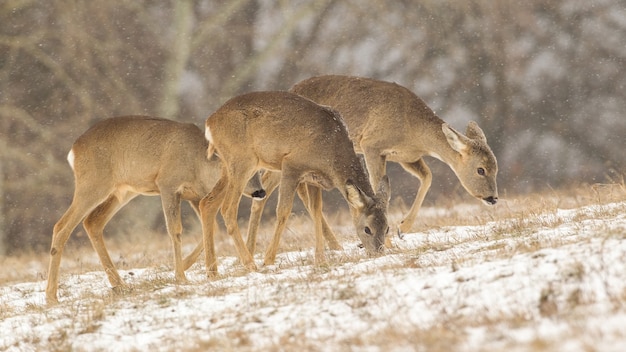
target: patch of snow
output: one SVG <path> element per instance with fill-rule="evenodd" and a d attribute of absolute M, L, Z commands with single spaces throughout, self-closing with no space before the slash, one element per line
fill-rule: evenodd
<path fill-rule="evenodd" d="M 101 271 L 61 277 L 60 304 L 51 308 L 44 305 L 45 281 L 26 282 L 0 287 L 0 350 L 33 351 L 45 349 L 63 349 L 79 351 L 98 351 L 211 349 L 215 346 L 231 349 L 264 350 L 292 345 L 321 349 L 392 350 L 412 347 L 402 336 L 439 327 L 451 328 L 461 341 L 456 347 L 460 350 L 531 350 L 537 341 L 564 350 L 580 350 L 590 346 L 602 351 L 616 351 L 626 343 L 626 311 L 624 303 L 626 288 L 626 202 L 558 211 L 528 217 L 514 224 L 511 220 L 494 221 L 483 226 L 458 226 L 405 235 L 387 255 L 371 258 L 363 256 L 360 250 L 329 251 L 330 265 L 322 268 L 310 265 L 314 250 L 278 254 L 276 265 L 245 274 L 235 258 L 220 257 L 220 277 L 208 281 L 199 262 L 188 271 L 189 284 L 175 285 L 172 271 L 163 267 L 126 270 L 119 272 L 134 290 L 132 295 L 116 297 L 111 294 L 105 274 Z M 394 345 L 375 345 L 380 336 L 393 331 L 400 335 Z M 375 341 L 352 345 L 352 341 Z M 350 242 L 345 248 L 357 247 Z M 160 284 L 143 285 L 156 281 Z"/>

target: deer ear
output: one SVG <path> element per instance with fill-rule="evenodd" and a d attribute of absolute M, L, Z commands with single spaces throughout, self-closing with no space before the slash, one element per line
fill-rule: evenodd
<path fill-rule="evenodd" d="M 469 139 L 458 132 L 452 128 L 445 122 L 442 126 L 442 130 L 449 144 L 453 149 L 459 153 L 464 154 L 468 147 Z"/>
<path fill-rule="evenodd" d="M 355 209 L 363 209 L 366 205 L 366 197 L 358 187 L 353 184 L 351 180 L 348 180 L 345 185 L 346 189 L 346 198 L 349 204 Z"/>
<path fill-rule="evenodd" d="M 385 174 L 379 183 L 377 193 L 377 197 L 385 201 L 385 206 L 387 206 L 390 200 L 390 181 L 388 176 L 386 175 Z"/>
<path fill-rule="evenodd" d="M 471 139 L 475 140 L 479 140 L 487 144 L 487 140 L 485 135 L 482 129 L 480 128 L 476 122 L 472 121 L 470 121 L 467 127 L 466 132 L 466 136 Z"/>

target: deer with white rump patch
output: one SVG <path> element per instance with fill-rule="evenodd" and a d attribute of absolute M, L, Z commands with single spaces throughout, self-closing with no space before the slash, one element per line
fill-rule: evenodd
<path fill-rule="evenodd" d="M 304 199 L 315 226 L 315 260 L 318 265 L 326 262 L 322 229 L 322 189 L 338 188 L 348 203 L 357 233 L 365 248 L 373 254 L 383 251 L 384 240 L 388 230 L 386 211 L 389 193 L 389 180 L 382 176 L 375 194 L 361 161 L 355 152 L 342 119 L 336 111 L 321 106 L 310 100 L 288 92 L 254 92 L 232 98 L 206 120 L 206 136 L 210 144 L 210 151 L 215 150 L 222 160 L 223 166 L 222 176 L 210 194 L 200 204 L 203 227 L 206 269 L 209 277 L 217 272 L 217 262 L 213 246 L 214 227 L 206 225 L 212 222 L 220 208 L 229 235 L 233 238 L 243 265 L 252 271 L 257 267 L 249 251 L 244 244 L 237 223 L 237 210 L 241 194 L 246 181 L 260 169 L 273 170 L 280 178 L 275 231 L 263 261 L 268 266 L 274 263 L 281 235 L 285 228 L 296 191 Z"/>
<path fill-rule="evenodd" d="M 126 116 L 107 119 L 95 124 L 75 141 L 68 156 L 68 160 L 73 170 L 75 179 L 75 190 L 71 205 L 54 227 L 51 247 L 46 294 L 46 301 L 50 304 L 57 303 L 58 277 L 62 253 L 66 242 L 77 225 L 84 219 L 83 225 L 113 288 L 118 290 L 124 284 L 110 257 L 103 241 L 103 229 L 110 219 L 129 201 L 139 195 L 161 195 L 162 205 L 167 227 L 173 246 L 175 277 L 178 282 L 187 281 L 184 272 L 193 262 L 181 260 L 181 237 L 182 227 L 180 209 L 181 199 L 187 200 L 200 218 L 198 206 L 201 199 L 209 193 L 219 178 L 221 167 L 218 157 L 207 157 L 208 144 L 201 129 L 194 125 L 145 116 Z M 265 195 L 258 176 L 252 175 L 245 194 L 262 199 Z M 201 241 L 189 257 L 196 258 L 203 249 Z"/>
<path fill-rule="evenodd" d="M 356 152 L 364 155 L 371 185 L 378 184 L 386 172 L 386 161 L 399 162 L 403 168 L 421 181 L 413 204 L 399 226 L 398 233 L 408 232 L 413 224 L 432 181 L 432 174 L 422 157 L 430 156 L 441 160 L 450 166 L 468 193 L 489 205 L 495 204 L 498 199 L 496 180 L 498 168 L 496 159 L 481 128 L 473 120 L 468 124 L 465 136 L 452 128 L 437 116 L 422 100 L 409 90 L 397 84 L 365 78 L 335 75 L 328 75 L 306 79 L 294 85 L 290 91 L 337 110 L 345 121 Z M 254 202 L 248 232 L 248 247 L 253 250 L 263 207 L 267 199 Z M 277 175 L 265 174 L 262 182 L 269 196 L 278 184 Z M 324 234 L 327 239 L 335 239 L 334 235 L 324 220 Z"/>

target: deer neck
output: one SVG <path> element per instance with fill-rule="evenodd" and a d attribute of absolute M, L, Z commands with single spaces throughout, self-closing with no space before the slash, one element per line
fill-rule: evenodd
<path fill-rule="evenodd" d="M 435 158 L 447 164 L 455 171 L 456 171 L 458 165 L 461 161 L 461 155 L 451 147 L 442 129 L 444 122 L 442 119 L 436 119 L 438 120 L 429 127 L 430 133 L 423 134 L 421 138 L 424 142 L 426 152 L 425 154 Z"/>
<path fill-rule="evenodd" d="M 367 172 L 364 167 L 359 158 L 355 156 L 350 162 L 345 164 L 337 163 L 337 169 L 342 171 L 336 176 L 340 176 L 335 180 L 336 186 L 340 189 L 343 196 L 347 198 L 347 192 L 345 186 L 349 180 L 365 194 L 371 197 L 374 197 L 374 191 L 372 186 L 370 183 Z"/>

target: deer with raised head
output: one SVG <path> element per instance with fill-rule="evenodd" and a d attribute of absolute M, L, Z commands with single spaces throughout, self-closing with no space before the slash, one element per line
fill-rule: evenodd
<path fill-rule="evenodd" d="M 435 114 L 421 99 L 408 89 L 394 83 L 365 78 L 335 75 L 327 75 L 306 79 L 294 85 L 290 91 L 338 111 L 345 121 L 356 151 L 364 156 L 371 184 L 376 185 L 386 173 L 386 161 L 399 162 L 403 168 L 421 181 L 413 204 L 399 226 L 398 233 L 408 232 L 413 224 L 432 181 L 432 173 L 424 161 L 423 156 L 435 157 L 450 166 L 468 193 L 489 205 L 495 204 L 498 199 L 496 180 L 498 168 L 496 159 L 481 128 L 471 120 L 464 135 L 452 128 Z M 253 202 L 247 242 L 249 248 L 254 248 L 262 210 L 267 199 Z M 262 181 L 268 194 L 272 193 L 278 182 L 276 174 L 266 174 Z M 330 243 L 335 237 L 324 221 L 324 234 Z"/>
<path fill-rule="evenodd" d="M 51 247 L 46 294 L 46 300 L 50 305 L 57 302 L 59 265 L 66 242 L 77 225 L 82 221 L 91 243 L 97 253 L 109 281 L 114 289 L 122 287 L 124 283 L 114 265 L 103 242 L 103 228 L 118 210 L 138 195 L 160 195 L 167 228 L 173 246 L 175 277 L 178 282 L 186 282 L 185 271 L 193 262 L 181 259 L 181 237 L 182 227 L 180 209 L 181 200 L 187 200 L 199 217 L 199 203 L 211 190 L 219 178 L 221 169 L 219 157 L 207 157 L 208 144 L 201 129 L 195 125 L 145 116 L 126 116 L 103 120 L 90 128 L 75 141 L 68 155 L 68 160 L 74 173 L 75 187 L 72 203 L 54 227 Z M 258 176 L 252 175 L 245 192 L 248 196 L 263 198 L 265 194 Z M 189 257 L 197 257 L 204 247 L 201 241 Z"/>
<path fill-rule="evenodd" d="M 308 210 L 315 224 L 315 261 L 319 264 L 326 262 L 322 229 L 322 189 L 337 188 L 348 203 L 357 234 L 369 253 L 381 253 L 388 230 L 386 213 L 389 193 L 389 180 L 381 177 L 376 194 L 370 183 L 365 169 L 355 152 L 347 130 L 339 114 L 335 111 L 317 104 L 310 100 L 288 92 L 253 92 L 230 99 L 206 120 L 205 132 L 210 145 L 209 152 L 215 151 L 222 159 L 223 167 L 221 177 L 212 191 L 199 205 L 202 217 L 207 275 L 214 275 L 217 271 L 217 263 L 213 246 L 213 226 L 207 226 L 215 217 L 220 208 L 228 233 L 234 240 L 243 265 L 252 271 L 257 267 L 243 241 L 237 222 L 238 204 L 246 181 L 260 169 L 280 171 L 279 194 L 274 235 L 265 253 L 264 265 L 274 264 L 280 239 L 291 211 L 295 193 L 306 196 Z"/>

